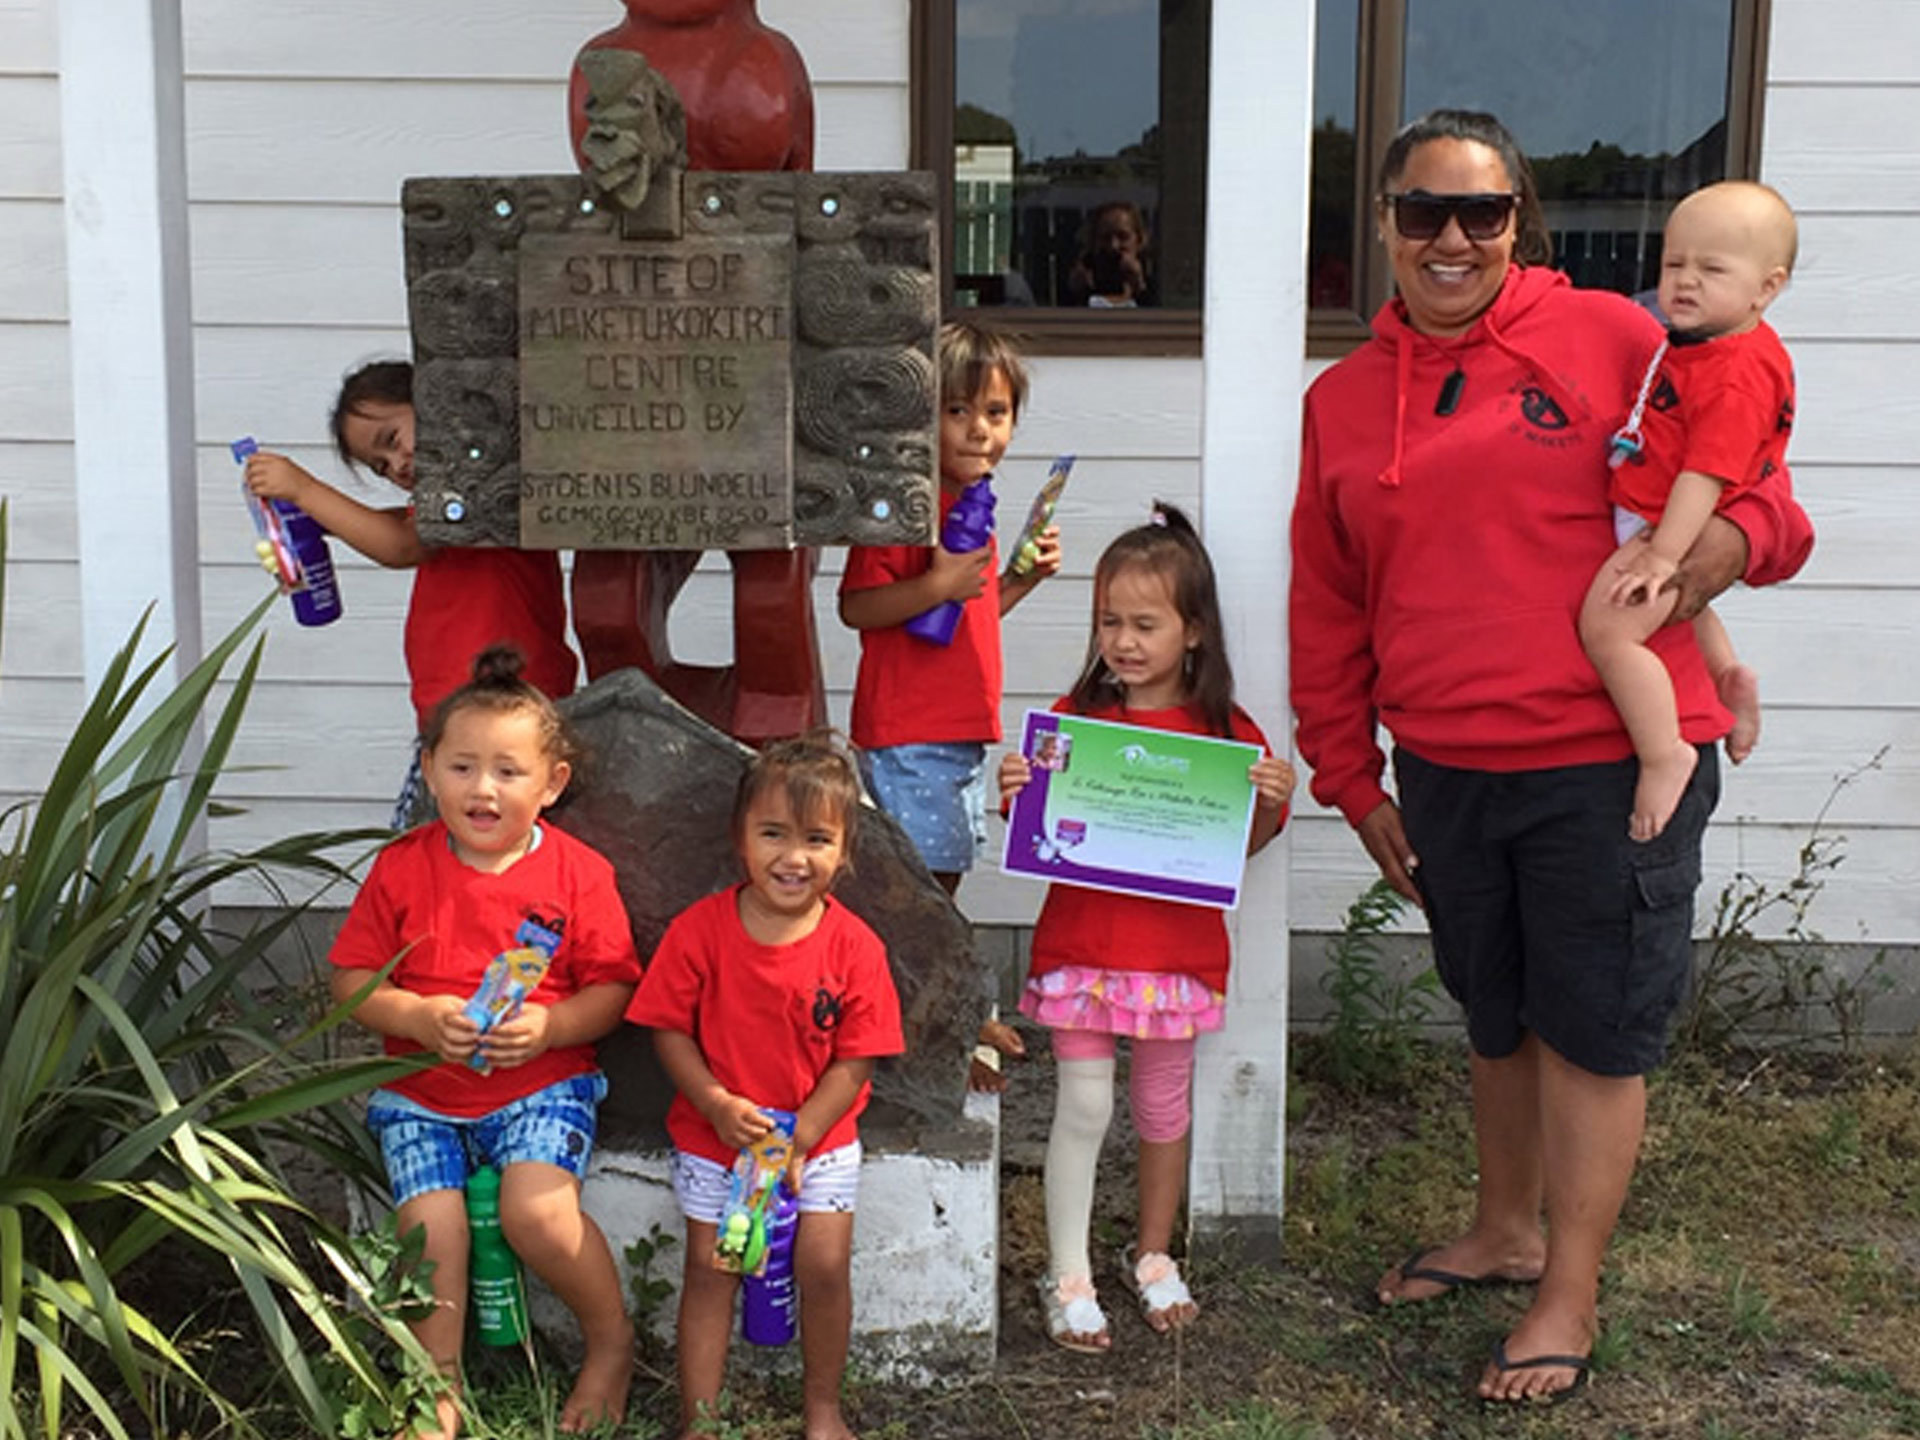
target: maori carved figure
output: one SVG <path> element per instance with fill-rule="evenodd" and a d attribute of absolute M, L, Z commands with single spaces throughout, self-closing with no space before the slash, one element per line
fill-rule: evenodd
<path fill-rule="evenodd" d="M 673 660 L 668 637 L 668 610 L 699 559 L 695 553 L 577 552 L 572 582 L 575 625 L 590 678 L 632 665 L 653 676 L 670 695 L 713 724 L 750 744 L 796 733 L 827 718 L 811 592 L 815 551 L 730 551 L 734 582 L 734 664 L 730 667 L 693 666 Z M 577 158 L 590 175 L 620 161 L 616 146 L 596 133 L 594 80 L 611 69 L 596 50 L 637 52 L 669 82 L 683 106 L 687 163 L 694 170 L 780 171 L 812 169 L 814 105 L 804 63 L 791 41 L 759 20 L 755 0 L 626 0 L 627 20 L 588 42 L 575 62 L 570 87 L 571 134 Z"/>
<path fill-rule="evenodd" d="M 576 61 L 588 87 L 582 110 L 587 121 L 577 148 L 588 182 L 620 210 L 637 211 L 644 204 L 656 175 L 669 165 L 684 169 L 687 163 L 686 119 L 679 97 L 639 53 L 602 46 L 583 51 Z"/>

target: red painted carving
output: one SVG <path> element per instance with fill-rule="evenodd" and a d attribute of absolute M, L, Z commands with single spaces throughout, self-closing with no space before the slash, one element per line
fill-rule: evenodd
<path fill-rule="evenodd" d="M 693 552 L 578 552 L 572 586 L 575 626 L 591 679 L 627 665 L 642 668 L 682 705 L 749 744 L 798 733 L 827 719 L 811 591 L 814 551 L 733 551 L 733 666 L 694 666 L 673 660 L 668 637 L 668 611 L 700 557 Z M 803 60 L 788 38 L 759 21 L 755 0 L 626 0 L 627 19 L 584 46 L 636 50 L 674 86 L 686 111 L 690 168 L 697 170 L 780 171 L 812 168 L 814 105 Z M 585 126 L 585 80 L 576 62 L 570 84 L 570 131 L 577 159 Z"/>

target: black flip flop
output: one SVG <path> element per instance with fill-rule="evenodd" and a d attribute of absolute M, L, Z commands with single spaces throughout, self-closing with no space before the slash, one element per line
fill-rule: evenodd
<path fill-rule="evenodd" d="M 1496 1343 L 1492 1357 L 1493 1366 L 1503 1374 L 1519 1370 L 1550 1368 L 1565 1368 L 1574 1371 L 1574 1379 L 1569 1385 L 1544 1395 L 1505 1400 L 1482 1396 L 1483 1405 L 1515 1405 L 1524 1404 L 1554 1406 L 1570 1399 L 1582 1391 L 1588 1381 L 1591 1365 L 1591 1355 L 1543 1354 L 1517 1360 L 1509 1360 L 1503 1340 Z"/>
<path fill-rule="evenodd" d="M 1437 1252 L 1438 1246 L 1414 1250 L 1397 1268 L 1401 1283 L 1412 1280 L 1441 1286 L 1441 1294 L 1424 1298 L 1428 1300 L 1441 1298 L 1448 1291 L 1466 1288 L 1486 1289 L 1537 1285 L 1537 1278 L 1514 1277 L 1496 1272 L 1473 1276 L 1420 1264 L 1426 1256 Z M 1425 1303 L 1425 1301 L 1395 1300 L 1380 1303 L 1387 1305 Z"/>

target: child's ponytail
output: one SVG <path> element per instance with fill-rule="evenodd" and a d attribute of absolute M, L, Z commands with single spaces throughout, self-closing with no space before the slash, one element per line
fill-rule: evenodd
<path fill-rule="evenodd" d="M 1198 631 L 1198 643 L 1187 653 L 1185 679 L 1188 703 L 1199 712 L 1212 734 L 1231 736 L 1235 685 L 1227 654 L 1214 570 L 1204 545 L 1186 514 L 1166 501 L 1154 500 L 1150 522 L 1122 533 L 1102 552 L 1094 577 L 1094 624 L 1083 669 L 1069 695 L 1069 704 L 1078 712 L 1124 707 L 1125 690 L 1106 665 L 1100 653 L 1098 609 L 1114 576 L 1130 568 L 1142 569 L 1166 578 L 1176 614 Z"/>
<path fill-rule="evenodd" d="M 435 710 L 421 737 L 422 750 L 430 753 L 437 748 L 453 715 L 464 709 L 478 709 L 492 713 L 508 713 L 525 709 L 539 720 L 542 753 L 551 761 L 573 763 L 577 758 L 573 737 L 553 701 L 523 677 L 526 661 L 523 653 L 511 645 L 494 645 L 481 652 L 474 660 L 469 681 L 448 695 Z"/>

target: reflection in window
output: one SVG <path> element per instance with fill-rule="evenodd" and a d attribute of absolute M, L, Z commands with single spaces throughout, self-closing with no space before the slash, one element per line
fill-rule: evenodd
<path fill-rule="evenodd" d="M 1727 176 L 1731 0 L 1613 0 L 1605 5 L 1517 0 L 1408 0 L 1403 113 L 1409 118 L 1468 94 L 1475 106 L 1499 114 L 1529 154 L 1541 189 L 1557 263 L 1580 285 L 1635 293 L 1657 284 L 1662 227 L 1673 202 L 1700 185 Z"/>
<path fill-rule="evenodd" d="M 955 0 L 954 230 L 951 251 L 958 303 L 1118 308 L 1199 308 L 1202 281 L 1208 0 Z"/>
<path fill-rule="evenodd" d="M 1353 310 L 1357 305 L 1354 289 L 1355 219 L 1365 215 L 1365 198 L 1357 190 L 1356 154 L 1359 35 L 1359 0 L 1319 0 L 1316 28 L 1308 277 L 1309 305 L 1314 309 Z"/>
<path fill-rule="evenodd" d="M 1525 148 L 1540 186 L 1558 265 L 1582 286 L 1636 293 L 1653 289 L 1658 277 L 1662 225 L 1675 200 L 1701 185 L 1739 172 L 1745 158 L 1729 132 L 1743 78 L 1734 74 L 1736 0 L 1427 0 L 1403 0 L 1404 30 L 1363 44 L 1360 0 L 1320 0 L 1308 281 L 1311 303 L 1320 310 L 1368 310 L 1385 284 L 1377 267 L 1370 286 L 1351 279 L 1372 260 L 1370 203 L 1379 186 L 1373 171 L 1389 135 L 1369 133 L 1368 76 L 1356 66 L 1355 54 L 1400 58 L 1400 70 L 1376 78 L 1398 102 L 1397 115 L 1377 116 L 1384 129 L 1441 106 L 1487 110 L 1499 116 Z M 1357 149 L 1369 189 L 1359 191 L 1354 172 Z"/>

